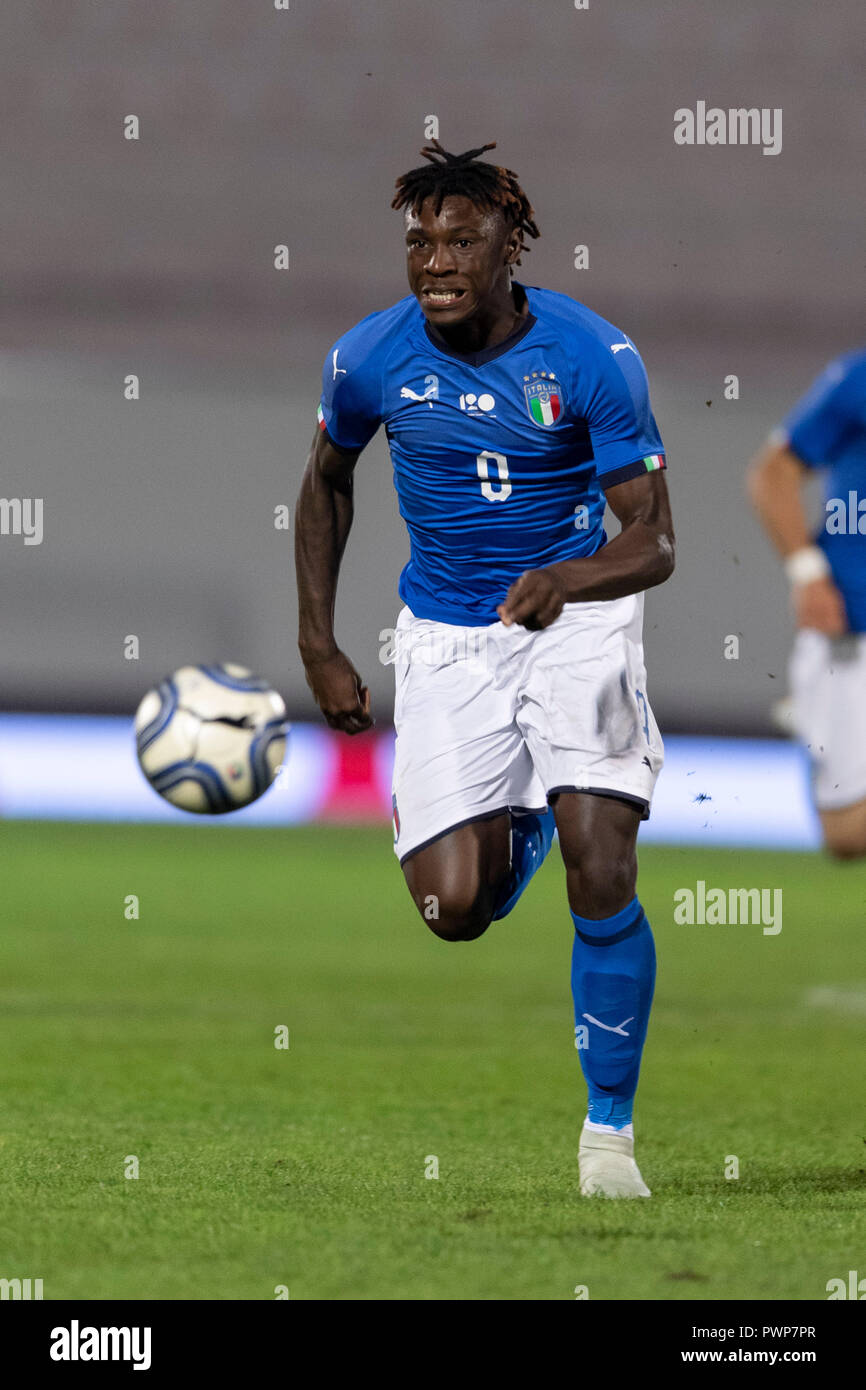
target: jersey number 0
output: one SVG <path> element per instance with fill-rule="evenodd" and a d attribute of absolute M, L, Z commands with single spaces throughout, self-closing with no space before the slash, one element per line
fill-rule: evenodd
<path fill-rule="evenodd" d="M 507 457 L 497 452 L 487 450 L 482 452 L 476 457 L 478 476 L 482 480 L 481 487 L 482 496 L 487 500 L 493 502 L 504 501 L 510 496 L 512 488 L 509 478 Z M 490 464 L 495 466 L 498 479 L 498 485 L 490 481 Z"/>

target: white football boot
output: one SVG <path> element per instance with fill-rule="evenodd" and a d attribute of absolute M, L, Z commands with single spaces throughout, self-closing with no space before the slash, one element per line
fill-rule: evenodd
<path fill-rule="evenodd" d="M 611 1198 L 651 1197 L 651 1192 L 643 1180 L 634 1158 L 634 1138 L 621 1133 L 591 1131 L 584 1126 L 580 1138 L 579 1151 L 580 1191 L 583 1196 L 601 1196 Z"/>

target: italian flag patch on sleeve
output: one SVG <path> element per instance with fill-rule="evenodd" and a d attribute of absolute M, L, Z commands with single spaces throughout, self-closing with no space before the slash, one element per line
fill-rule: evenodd
<path fill-rule="evenodd" d="M 650 472 L 660 470 L 666 468 L 665 456 L 661 454 L 654 454 L 644 458 L 643 461 L 646 471 Z"/>
<path fill-rule="evenodd" d="M 317 410 L 317 420 L 320 429 L 324 431 L 326 427 L 325 422 L 322 405 L 320 401 Z"/>

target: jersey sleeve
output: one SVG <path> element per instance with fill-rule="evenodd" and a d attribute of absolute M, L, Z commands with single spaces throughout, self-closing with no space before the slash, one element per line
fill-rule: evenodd
<path fill-rule="evenodd" d="M 778 434 L 798 458 L 811 469 L 832 464 L 846 443 L 852 428 L 856 428 L 858 395 L 852 376 L 843 360 L 839 359 L 829 364 L 782 423 Z"/>
<path fill-rule="evenodd" d="M 585 378 L 581 394 L 594 455 L 596 474 L 602 488 L 606 489 L 646 473 L 666 468 L 664 449 L 650 405 L 648 382 L 642 360 L 630 340 L 623 337 L 622 347 L 616 342 L 617 352 L 602 344 Z"/>
<path fill-rule="evenodd" d="M 362 335 L 356 327 L 337 342 L 328 353 L 322 372 L 322 392 L 318 412 L 318 423 L 337 449 L 352 453 L 360 451 L 369 443 L 382 421 L 382 402 L 381 373 L 377 370 L 376 355 L 366 349 Z"/>

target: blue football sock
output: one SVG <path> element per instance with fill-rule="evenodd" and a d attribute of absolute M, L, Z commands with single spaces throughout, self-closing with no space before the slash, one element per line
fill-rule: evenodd
<path fill-rule="evenodd" d="M 551 846 L 556 828 L 552 806 L 546 812 L 511 815 L 511 869 L 498 895 L 493 920 L 502 919 L 512 910 L 532 876 L 544 861 Z"/>
<path fill-rule="evenodd" d="M 651 928 L 637 897 L 616 915 L 600 920 L 586 919 L 572 913 L 575 931 L 572 961 L 572 987 L 575 1011 L 575 1038 L 589 1094 L 588 1119 L 594 1123 L 623 1128 L 630 1123 L 655 982 L 655 952 Z"/>

